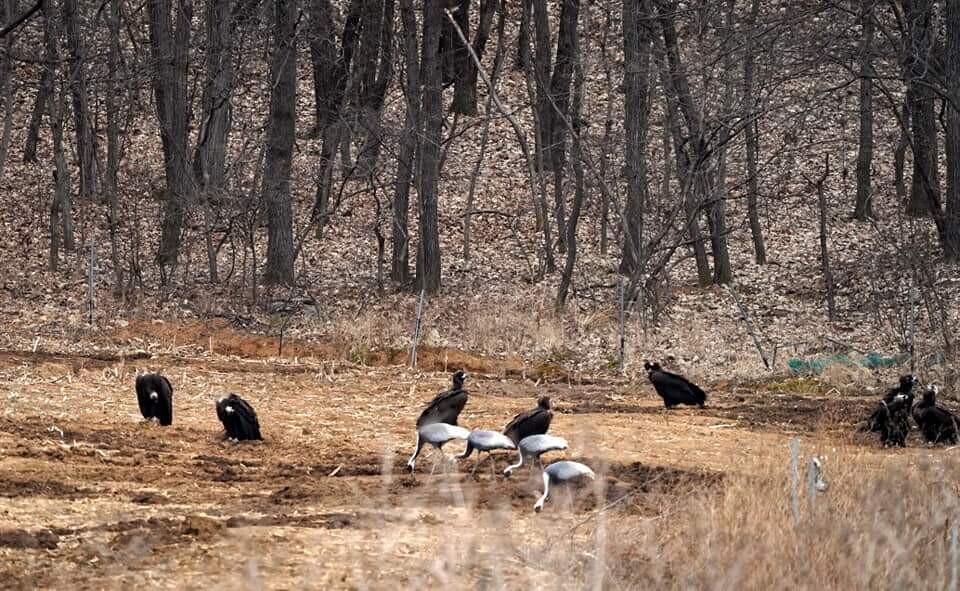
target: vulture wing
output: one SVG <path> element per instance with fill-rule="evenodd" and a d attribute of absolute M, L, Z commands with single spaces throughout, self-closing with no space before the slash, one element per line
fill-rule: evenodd
<path fill-rule="evenodd" d="M 422 412 L 418 418 L 416 425 L 418 429 L 426 425 L 437 423 L 444 423 L 452 425 L 457 425 L 458 418 L 464 407 L 468 399 L 468 394 L 466 390 L 460 389 L 443 392 L 437 395 L 427 406 Z"/>
<path fill-rule="evenodd" d="M 553 416 L 553 412 L 547 409 L 538 407 L 518 414 L 505 427 L 503 433 L 516 444 L 522 439 L 531 435 L 538 435 L 545 434 L 549 429 Z"/>

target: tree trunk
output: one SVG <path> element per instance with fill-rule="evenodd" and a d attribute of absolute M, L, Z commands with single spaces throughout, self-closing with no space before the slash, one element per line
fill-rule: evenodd
<path fill-rule="evenodd" d="M 829 175 L 829 157 L 826 157 L 824 165 L 824 171 L 821 177 L 816 181 L 815 186 L 818 198 L 819 228 L 819 239 L 820 245 L 821 267 L 825 288 L 828 311 L 828 320 L 832 322 L 837 318 L 835 299 L 835 289 L 830 262 L 828 243 L 829 231 L 827 205 L 825 193 L 823 184 Z"/>
<path fill-rule="evenodd" d="M 532 0 L 533 8 L 532 18 L 534 29 L 535 46 L 534 61 L 532 72 L 536 93 L 536 101 L 535 118 L 537 145 L 537 160 L 538 170 L 543 171 L 549 166 L 550 142 L 551 135 L 550 126 L 553 108 L 550 102 L 550 95 L 549 86 L 551 67 L 551 55 L 550 32 L 547 4 L 547 0 Z"/>
<path fill-rule="evenodd" d="M 896 195 L 898 203 L 907 206 L 907 192 L 905 182 L 905 160 L 906 152 L 910 144 L 910 135 L 911 121 L 909 105 L 905 97 L 902 107 L 899 109 L 900 127 L 900 133 L 894 154 L 895 179 L 894 177 Z"/>
<path fill-rule="evenodd" d="M 166 185 L 160 243 L 155 261 L 160 265 L 161 281 L 167 282 L 167 268 L 176 264 L 179 254 L 185 210 L 193 188 L 188 158 L 187 129 L 190 116 L 190 105 L 187 99 L 187 80 L 192 4 L 191 0 L 179 0 L 176 4 L 175 26 L 171 20 L 172 0 L 148 0 L 151 54 L 153 65 L 153 83 L 163 149 Z"/>
<path fill-rule="evenodd" d="M 365 0 L 362 15 L 362 26 L 356 67 L 359 84 L 360 121 L 364 134 L 364 142 L 357 159 L 356 176 L 365 177 L 374 172 L 383 140 L 381 122 L 384 99 L 393 74 L 393 48 L 394 0 Z"/>
<path fill-rule="evenodd" d="M 120 135 L 118 94 L 120 90 L 120 69 L 121 55 L 120 32 L 120 11 L 119 2 L 112 1 L 106 9 L 109 32 L 107 90 L 105 99 L 107 126 L 107 150 L 106 173 L 104 178 L 105 190 L 109 207 L 107 216 L 111 253 L 111 261 L 114 272 L 114 289 L 119 294 L 123 288 L 123 270 L 121 265 L 119 241 L 119 195 Z"/>
<path fill-rule="evenodd" d="M 954 260 L 960 259 L 960 0 L 946 0 L 946 43 L 944 64 L 945 70 L 945 79 L 947 83 L 946 120 L 945 130 L 946 135 L 947 178 L 945 228 L 943 234 L 943 245 L 946 256 Z"/>
<path fill-rule="evenodd" d="M 469 263 L 471 259 L 471 243 L 473 208 L 476 186 L 486 152 L 490 134 L 490 128 L 493 118 L 492 113 L 497 84 L 500 77 L 504 59 L 504 48 L 506 17 L 506 10 L 500 10 L 498 17 L 497 30 L 497 43 L 493 66 L 489 81 L 490 87 L 487 93 L 487 99 L 478 157 L 471 176 L 464 216 L 463 231 L 463 259 Z M 472 58 L 470 63 L 474 64 L 474 74 L 476 77 L 478 70 Z M 481 19 L 483 14 L 485 8 L 481 8 Z M 491 15 L 494 10 L 490 9 Z"/>
<path fill-rule="evenodd" d="M 55 167 L 53 174 L 55 187 L 51 208 L 50 231 L 51 236 L 50 255 L 50 270 L 55 272 L 57 268 L 61 238 L 65 248 L 71 250 L 75 249 L 72 216 L 71 183 L 63 141 L 63 120 L 66 109 L 66 100 L 62 89 L 55 105 L 51 105 L 50 114 L 50 123 L 53 145 Z"/>
<path fill-rule="evenodd" d="M 858 221 L 873 217 L 872 198 L 873 115 L 872 103 L 873 72 L 873 46 L 874 24 L 873 5 L 876 0 L 861 0 L 860 15 L 862 30 L 860 53 L 860 66 L 859 147 L 857 165 L 857 189 L 854 216 Z"/>
<path fill-rule="evenodd" d="M 205 13 L 206 42 L 204 62 L 204 83 L 201 102 L 202 110 L 199 133 L 194 155 L 194 169 L 201 192 L 202 203 L 204 210 L 205 236 L 210 283 L 218 283 L 217 253 L 212 236 L 214 221 L 213 211 L 222 201 L 226 164 L 226 149 L 231 122 L 231 100 L 234 82 L 233 34 L 234 28 L 232 7 L 230 3 L 219 0 L 206 0 Z"/>
<path fill-rule="evenodd" d="M 566 238 L 565 219 L 565 198 L 563 185 L 566 159 L 566 140 L 569 118 L 570 88 L 574 62 L 576 58 L 574 53 L 577 42 L 580 0 L 562 0 L 555 62 L 550 83 L 549 112 L 550 152 L 551 164 L 554 175 L 554 200 L 560 253 L 564 251 Z"/>
<path fill-rule="evenodd" d="M 627 192 L 622 224 L 622 252 L 619 273 L 635 278 L 642 270 L 644 254 L 644 210 L 647 194 L 647 182 L 646 141 L 649 124 L 648 98 L 650 71 L 651 33 L 648 25 L 649 15 L 645 0 L 623 0 L 624 88 L 625 170 L 627 178 Z"/>
<path fill-rule="evenodd" d="M 939 203 L 939 178 L 937 160 L 937 134 L 934 105 L 935 95 L 931 86 L 933 79 L 931 72 L 930 51 L 932 44 L 932 24 L 933 0 L 904 0 L 904 14 L 908 27 L 906 56 L 907 96 L 910 107 L 913 156 L 913 176 L 907 212 L 914 216 L 923 216 L 932 214 L 933 203 Z"/>
<path fill-rule="evenodd" d="M 460 74 L 455 81 L 454 99 L 451 107 L 453 112 L 473 116 L 477 114 L 477 92 L 478 70 L 468 51 L 462 49 L 457 54 Z M 473 51 L 479 59 L 483 57 L 488 40 L 494 14 L 497 10 L 498 0 L 481 0 L 478 27 L 472 43 Z M 463 14 L 469 14 L 470 0 L 460 0 L 460 6 L 459 11 Z M 507 5 L 500 7 L 501 12 L 506 11 Z M 467 29 L 463 29 L 464 36 L 468 38 Z M 456 40 L 457 46 L 462 48 L 462 43 Z"/>
<path fill-rule="evenodd" d="M 406 112 L 397 159 L 397 170 L 394 200 L 392 206 L 392 232 L 391 279 L 403 285 L 409 282 L 409 244 L 408 219 L 410 184 L 414 181 L 417 149 L 417 133 L 420 117 L 420 63 L 417 24 L 413 0 L 400 0 L 401 19 L 403 28 L 406 77 L 404 84 L 404 94 L 406 101 Z"/>
<path fill-rule="evenodd" d="M 47 111 L 54 89 L 54 79 L 57 66 L 56 60 L 51 57 L 46 48 L 43 55 L 43 62 L 38 91 L 35 99 L 24 145 L 23 156 L 23 162 L 37 163 L 37 147 L 43 116 Z M 44 19 L 44 38 L 45 48 L 49 46 L 48 36 L 56 37 L 53 32 L 56 25 L 55 20 L 54 8 L 49 2 L 45 2 L 42 8 Z"/>
<path fill-rule="evenodd" d="M 745 43 L 744 70 L 744 99 L 745 143 L 747 174 L 747 198 L 748 216 L 756 263 L 762 265 L 767 263 L 765 243 L 759 216 L 758 160 L 759 154 L 759 146 L 757 129 L 758 101 L 755 95 L 755 72 L 756 46 L 753 40 L 759 12 L 760 0 L 752 0 Z"/>
<path fill-rule="evenodd" d="M 420 243 L 418 248 L 417 283 L 419 288 L 431 294 L 439 291 L 441 284 L 441 257 L 438 224 L 438 194 L 440 147 L 442 136 L 442 75 L 440 59 L 440 33 L 444 19 L 443 0 L 424 0 L 422 65 L 423 89 L 421 108 L 423 130 L 419 146 L 419 181 L 418 186 Z"/>
<path fill-rule="evenodd" d="M 663 42 L 663 64 L 661 68 L 668 106 L 668 119 L 671 128 L 676 156 L 678 177 L 682 188 L 688 233 L 694 252 L 698 274 L 698 283 L 702 286 L 709 285 L 713 280 L 699 223 L 700 210 L 709 194 L 709 184 L 704 177 L 707 164 L 707 149 L 699 116 L 700 110 L 694 103 L 679 52 L 674 14 L 676 9 L 675 3 L 661 0 L 658 4 L 658 16 Z M 680 114 L 687 124 L 687 135 L 681 129 Z"/>
<path fill-rule="evenodd" d="M 612 24 L 612 10 L 604 9 L 605 15 L 604 31 L 601 36 L 600 47 L 600 58 L 604 73 L 605 91 L 608 96 L 613 96 L 615 87 L 613 73 L 614 65 L 608 51 L 608 41 Z M 604 123 L 604 131 L 601 149 L 599 168 L 599 175 L 602 182 L 606 182 L 609 161 L 610 163 L 614 121 L 614 100 L 607 101 Z M 606 191 L 600 191 L 599 234 L 599 249 L 601 255 L 606 255 L 608 251 L 608 232 L 610 200 Z"/>
<path fill-rule="evenodd" d="M 79 193 L 82 199 L 89 199 L 98 193 L 97 158 L 96 138 L 92 129 L 92 118 L 89 113 L 86 77 L 86 63 L 79 18 L 77 0 L 62 0 L 62 13 L 70 56 L 70 76 L 79 169 L 80 189 Z"/>
<path fill-rule="evenodd" d="M 264 271 L 264 281 L 269 284 L 292 284 L 294 280 L 294 251 L 290 181 L 295 131 L 297 42 L 296 38 L 297 0 L 274 0 L 274 47 L 270 69 L 271 91 L 269 120 L 267 126 L 267 149 L 264 167 L 263 188 L 263 200 L 266 205 L 268 236 L 267 254 Z"/>
<path fill-rule="evenodd" d="M 728 145 L 731 140 L 731 132 L 732 124 L 728 122 L 720 122 L 721 127 L 717 136 L 717 146 L 712 157 L 716 164 L 713 177 L 706 171 L 703 177 L 708 182 L 712 181 L 712 187 L 703 193 L 710 196 L 709 222 L 714 263 L 713 281 L 719 285 L 732 282 L 732 268 L 727 244 L 726 209 L 727 190 L 726 185 L 726 164 Z M 721 117 L 729 117 L 732 122 L 734 115 L 734 53 L 736 41 L 734 31 L 735 8 L 733 0 L 727 0 L 726 4 L 725 27 L 727 31 L 722 50 L 723 71 L 721 75 L 723 82 L 721 106 Z"/>
<path fill-rule="evenodd" d="M 572 282 L 577 253 L 577 230 L 581 212 L 585 197 L 582 145 L 581 138 L 581 116 L 583 100 L 584 77 L 578 39 L 574 36 L 570 53 L 574 68 L 574 88 L 570 112 L 573 123 L 571 153 L 575 184 L 574 197 L 571 206 L 570 216 L 566 227 L 567 233 L 566 239 L 567 253 L 555 303 L 555 309 L 559 311 L 565 307 Z"/>
<path fill-rule="evenodd" d="M 521 13 L 516 57 L 514 63 L 514 69 L 518 71 L 525 71 L 530 64 L 530 31 L 532 16 L 533 0 L 519 0 Z M 502 8 L 506 10 L 506 5 Z"/>
<path fill-rule="evenodd" d="M 334 162 L 337 149 L 342 139 L 340 120 L 347 83 L 347 74 L 351 64 L 362 0 L 353 0 L 343 32 L 342 42 L 338 45 L 334 17 L 334 9 L 329 0 L 313 0 L 310 16 L 311 35 L 310 40 L 315 98 L 316 131 L 322 138 L 320 156 L 317 165 L 317 184 L 314 204 L 310 221 L 316 225 L 317 237 L 320 238 L 328 217 L 329 194 L 332 188 Z"/>

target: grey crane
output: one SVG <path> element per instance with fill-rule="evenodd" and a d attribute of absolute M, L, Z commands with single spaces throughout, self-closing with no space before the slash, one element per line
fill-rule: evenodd
<path fill-rule="evenodd" d="M 431 423 L 420 428 L 417 432 L 416 450 L 406 464 L 412 473 L 415 468 L 415 462 L 424 444 L 428 443 L 443 454 L 442 449 L 443 445 L 454 439 L 466 440 L 471 433 L 465 428 L 444 423 Z M 437 463 L 434 464 L 431 474 L 435 471 Z"/>
<path fill-rule="evenodd" d="M 534 506 L 534 510 L 538 513 L 541 511 L 550 491 L 550 484 L 556 485 L 565 484 L 585 478 L 595 479 L 595 473 L 587 466 L 578 462 L 563 460 L 549 465 L 543 472 L 544 490 L 543 494 L 538 500 Z"/>
<path fill-rule="evenodd" d="M 514 470 L 521 467 L 525 460 L 536 459 L 541 466 L 540 459 L 541 455 L 550 451 L 566 449 L 568 445 L 566 440 L 561 437 L 543 434 L 529 436 L 522 439 L 518 445 L 518 452 L 519 458 L 518 462 L 507 467 L 504 471 L 504 476 L 509 477 Z"/>
<path fill-rule="evenodd" d="M 503 434 L 496 431 L 484 430 L 476 430 L 471 432 L 467 438 L 467 444 L 463 453 L 456 456 L 456 459 L 464 459 L 470 456 L 475 448 L 478 453 L 478 458 L 471 473 L 474 474 L 477 468 L 482 462 L 479 456 L 481 452 L 487 452 L 487 459 L 492 458 L 491 452 L 495 450 L 504 449 L 514 449 L 517 447 L 510 438 Z M 494 464 L 491 463 L 491 470 L 495 478 Z"/>

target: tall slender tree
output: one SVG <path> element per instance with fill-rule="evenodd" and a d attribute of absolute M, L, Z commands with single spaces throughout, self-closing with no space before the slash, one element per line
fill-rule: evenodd
<path fill-rule="evenodd" d="M 945 116 L 947 175 L 945 228 L 942 235 L 944 250 L 948 257 L 955 260 L 960 259 L 960 0 L 946 0 L 946 12 L 945 16 L 946 42 L 944 61 L 946 87 Z"/>
<path fill-rule="evenodd" d="M 187 130 L 190 117 L 190 105 L 187 94 L 187 80 L 191 22 L 193 14 L 193 3 L 189 0 L 147 0 L 148 9 L 153 86 L 163 150 L 166 184 L 160 242 L 156 258 L 160 268 L 162 282 L 167 282 L 167 270 L 178 261 L 185 211 L 193 190 L 193 183 L 189 162 Z"/>
<path fill-rule="evenodd" d="M 424 0 L 421 71 L 422 79 L 421 123 L 423 131 L 419 136 L 419 180 L 418 184 L 420 240 L 418 246 L 417 269 L 417 285 L 429 293 L 438 292 L 441 286 L 441 257 L 438 222 L 438 188 L 440 169 L 440 150 L 442 126 L 442 72 L 440 60 L 440 34 L 444 19 L 443 6 L 445 0 Z"/>
<path fill-rule="evenodd" d="M 857 181 L 857 189 L 854 215 L 855 219 L 864 220 L 873 216 L 872 199 L 873 122 L 873 111 L 872 104 L 874 71 L 873 64 L 874 10 L 875 0 L 860 0 L 861 42 L 860 46 L 859 115 L 859 144 L 856 175 Z"/>
<path fill-rule="evenodd" d="M 410 241 L 408 223 L 410 185 L 414 181 L 421 100 L 420 89 L 420 61 L 417 23 L 413 0 L 400 0 L 400 7 L 403 35 L 405 72 L 406 76 L 403 82 L 406 111 L 397 158 L 397 168 L 395 190 L 392 206 L 392 235 L 391 278 L 402 284 L 409 282 L 409 249 Z"/>
<path fill-rule="evenodd" d="M 622 252 L 619 270 L 623 274 L 634 277 L 642 269 L 644 238 L 644 210 L 647 194 L 647 176 L 646 143 L 650 102 L 648 98 L 650 79 L 651 33 L 648 23 L 650 14 L 646 0 L 623 0 L 624 89 L 625 169 L 627 184 L 627 192 L 622 224 Z"/>
<path fill-rule="evenodd" d="M 273 4 L 274 28 L 274 46 L 270 70 L 271 89 L 269 118 L 267 128 L 267 147 L 263 180 L 263 200 L 266 206 L 268 233 L 268 243 L 264 279 L 266 283 L 279 284 L 292 284 L 294 280 L 294 252 L 290 181 L 295 129 L 297 42 L 296 38 L 297 0 L 276 0 Z"/>

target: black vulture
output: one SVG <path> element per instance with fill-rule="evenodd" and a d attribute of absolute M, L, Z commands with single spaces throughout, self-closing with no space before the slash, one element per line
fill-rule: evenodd
<path fill-rule="evenodd" d="M 410 471 L 414 472 L 416 459 L 419 455 L 425 443 L 429 443 L 442 454 L 442 447 L 451 440 L 458 439 L 465 440 L 469 437 L 470 433 L 467 429 L 454 425 L 443 423 L 431 423 L 417 430 L 417 439 L 415 451 L 408 461 L 407 466 Z M 431 474 L 437 468 L 435 462 Z"/>
<path fill-rule="evenodd" d="M 145 419 L 151 419 L 156 418 L 161 426 L 168 426 L 172 424 L 173 409 L 172 404 L 173 389 L 167 378 L 160 374 L 153 373 L 137 376 L 135 385 L 140 411 Z"/>
<path fill-rule="evenodd" d="M 906 438 L 910 429 L 909 422 L 914 396 L 912 392 L 905 394 L 897 394 L 889 404 L 884 400 L 880 402 L 880 407 L 877 412 L 877 423 L 881 441 L 884 446 L 891 446 L 906 447 Z"/>
<path fill-rule="evenodd" d="M 881 428 L 881 423 L 880 416 L 887 414 L 883 407 L 882 403 L 889 404 L 893 403 L 897 396 L 910 394 L 915 384 L 919 381 L 916 376 L 908 374 L 900 377 L 898 386 L 890 389 L 885 395 L 881 403 L 860 427 L 860 431 L 880 432 Z"/>
<path fill-rule="evenodd" d="M 924 438 L 927 443 L 936 444 L 940 443 L 954 445 L 958 443 L 958 430 L 956 417 L 948 410 L 936 404 L 937 386 L 931 385 L 926 388 L 921 401 L 913 408 L 913 416 Z"/>
<path fill-rule="evenodd" d="M 595 473 L 587 466 L 578 462 L 563 460 L 549 465 L 543 473 L 544 491 L 534 506 L 535 512 L 539 513 L 542 509 L 545 502 L 549 494 L 550 484 L 564 484 L 584 478 L 595 479 Z"/>
<path fill-rule="evenodd" d="M 225 438 L 241 441 L 246 440 L 262 440 L 259 423 L 256 413 L 249 403 L 237 395 L 232 393 L 225 397 L 220 398 L 216 404 L 217 415 L 225 430 Z"/>
<path fill-rule="evenodd" d="M 545 434 L 549 429 L 553 416 L 552 404 L 549 396 L 541 396 L 538 400 L 538 406 L 533 409 L 517 414 L 505 427 L 503 432 L 515 445 L 528 436 Z"/>
<path fill-rule="evenodd" d="M 448 390 L 437 394 L 421 413 L 417 420 L 416 425 L 418 430 L 427 425 L 437 423 L 443 423 L 456 426 L 459 415 L 462 411 L 469 397 L 468 393 L 463 387 L 465 379 L 469 376 L 466 372 L 459 370 L 453 374 L 452 387 Z"/>
<path fill-rule="evenodd" d="M 680 404 L 695 405 L 704 408 L 707 394 L 699 387 L 680 375 L 663 370 L 659 363 L 644 362 L 644 367 L 647 372 L 648 378 L 664 402 L 665 407 L 669 409 Z"/>

